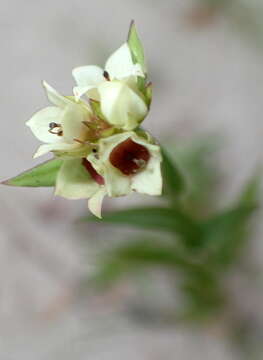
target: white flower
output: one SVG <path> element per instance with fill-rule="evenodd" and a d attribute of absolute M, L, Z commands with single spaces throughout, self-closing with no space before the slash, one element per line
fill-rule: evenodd
<path fill-rule="evenodd" d="M 85 146 L 84 143 L 87 138 L 89 130 L 84 122 L 90 121 L 92 113 L 88 105 L 81 103 L 76 103 L 74 99 L 67 98 L 61 95 L 45 82 L 42 82 L 47 93 L 48 98 L 53 105 L 45 108 L 37 112 L 26 124 L 37 138 L 46 144 L 40 146 L 34 156 L 35 158 L 51 151 L 55 152 L 72 153 L 77 152 Z"/>
<path fill-rule="evenodd" d="M 146 77 L 139 63 L 133 64 L 132 57 L 128 44 L 124 43 L 121 47 L 110 56 L 105 65 L 105 70 L 95 65 L 78 67 L 74 69 L 72 73 L 78 85 L 72 90 L 78 100 L 85 93 L 89 98 L 100 101 L 101 109 L 102 113 L 108 122 L 118 128 L 125 130 L 132 130 L 137 127 L 147 114 L 148 110 L 145 100 L 139 90 L 137 84 L 137 76 Z"/>
<path fill-rule="evenodd" d="M 160 165 L 162 160 L 161 154 L 159 146 L 153 143 L 146 138 L 138 136 L 135 132 L 130 131 L 108 137 L 98 141 L 98 152 L 89 154 L 87 159 L 101 176 L 103 177 L 108 196 L 115 197 L 126 195 L 134 191 L 145 194 L 154 195 L 160 195 L 162 191 L 162 178 Z"/>

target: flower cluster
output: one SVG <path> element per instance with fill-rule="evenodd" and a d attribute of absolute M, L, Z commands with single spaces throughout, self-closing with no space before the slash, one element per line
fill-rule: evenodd
<path fill-rule="evenodd" d="M 55 194 L 70 199 L 76 199 L 87 198 L 90 211 L 97 216 L 101 218 L 101 207 L 104 196 L 115 197 L 127 195 L 134 191 L 145 194 L 154 195 L 160 195 L 162 190 L 162 179 L 160 167 L 161 161 L 160 148 L 152 137 L 139 126 L 149 112 L 151 97 L 151 84 L 147 82 L 147 74 L 144 62 L 139 60 L 128 41 L 110 56 L 103 69 L 95 65 L 78 67 L 73 70 L 72 74 L 76 82 L 73 92 L 73 96 L 63 96 L 44 81 L 43 84 L 49 100 L 52 104 L 36 113 L 27 123 L 34 135 L 43 143 L 33 157 L 38 157 L 50 152 L 64 161 L 56 177 Z"/>

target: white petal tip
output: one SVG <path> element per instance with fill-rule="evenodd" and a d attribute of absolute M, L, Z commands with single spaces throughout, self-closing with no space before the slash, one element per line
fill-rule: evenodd
<path fill-rule="evenodd" d="M 47 81 L 43 80 L 42 81 L 42 85 L 47 92 L 52 91 L 50 92 L 56 91 L 54 89 Z"/>
<path fill-rule="evenodd" d="M 93 213 L 97 218 L 101 220 L 102 219 L 102 215 L 100 214 Z"/>
<path fill-rule="evenodd" d="M 101 212 L 103 199 L 106 193 L 106 192 L 105 188 L 100 188 L 88 201 L 88 207 L 91 213 L 100 219 L 102 218 Z"/>
<path fill-rule="evenodd" d="M 77 66 L 79 67 L 74 67 L 76 68 L 72 69 L 72 72 L 73 78 L 76 73 L 77 72 L 81 70 L 81 69 L 85 67 L 83 66 Z"/>
<path fill-rule="evenodd" d="M 41 81 L 43 87 L 45 88 L 49 86 L 48 83 L 44 80 Z"/>
<path fill-rule="evenodd" d="M 100 219 L 102 219 L 101 208 L 101 204 L 99 205 L 95 204 L 97 205 L 94 204 L 91 197 L 91 199 L 89 199 L 88 203 L 88 207 L 91 213 L 96 217 Z"/>
<path fill-rule="evenodd" d="M 76 101 L 79 102 L 81 97 L 81 94 L 79 92 L 77 87 L 74 87 L 73 89 L 73 93 Z"/>
<path fill-rule="evenodd" d="M 99 219 L 103 219 L 102 218 L 101 212 L 97 211 L 90 206 L 89 205 L 89 209 L 92 214 Z"/>

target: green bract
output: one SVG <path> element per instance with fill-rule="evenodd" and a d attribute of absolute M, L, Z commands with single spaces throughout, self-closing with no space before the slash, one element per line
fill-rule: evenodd
<path fill-rule="evenodd" d="M 132 55 L 133 62 L 136 63 L 140 64 L 141 67 L 145 75 L 147 72 L 146 68 L 144 52 L 142 44 L 137 33 L 134 21 L 132 21 L 130 27 L 127 41 Z"/>
<path fill-rule="evenodd" d="M 30 187 L 46 187 L 55 186 L 58 172 L 63 162 L 62 160 L 58 159 L 52 159 L 34 167 L 34 168 L 28 170 L 6 181 L 2 182 L 2 184 L 13 186 Z"/>

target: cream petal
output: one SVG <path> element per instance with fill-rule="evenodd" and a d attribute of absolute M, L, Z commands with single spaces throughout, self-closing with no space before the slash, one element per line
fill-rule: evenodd
<path fill-rule="evenodd" d="M 79 102 L 80 98 L 85 94 L 90 98 L 99 101 L 100 99 L 100 98 L 96 87 L 92 86 L 80 87 L 82 86 L 77 86 L 73 88 L 73 93 L 77 102 Z"/>
<path fill-rule="evenodd" d="M 146 166 L 143 170 L 132 177 L 131 184 L 132 189 L 140 193 L 151 195 L 161 195 L 162 191 L 162 179 L 161 166 L 162 158 L 160 149 L 159 145 L 151 144 L 138 136 L 134 135 L 130 137 L 134 141 L 146 147 L 151 155 L 149 161 Z M 151 138 L 149 134 L 146 133 L 147 137 Z"/>
<path fill-rule="evenodd" d="M 44 144 L 39 147 L 37 151 L 34 155 L 33 158 L 36 158 L 45 154 L 52 151 L 72 151 L 76 149 L 82 145 L 78 144 L 69 144 L 61 142 L 60 143 Z"/>
<path fill-rule="evenodd" d="M 98 91 L 100 95 L 101 103 L 101 108 L 103 115 L 107 118 L 108 122 L 117 127 L 126 130 L 131 130 L 137 127 L 147 114 L 148 109 L 145 103 L 139 95 L 128 86 L 125 82 L 117 81 L 112 81 L 110 82 L 105 82 L 98 87 Z"/>
<path fill-rule="evenodd" d="M 95 87 L 101 82 L 105 81 L 105 79 L 103 76 L 103 71 L 104 70 L 99 67 L 94 65 L 89 65 L 91 66 L 83 66 L 73 69 L 72 74 L 78 86 L 83 87 L 91 87 L 89 86 Z"/>
<path fill-rule="evenodd" d="M 105 184 L 107 191 L 108 196 L 113 197 L 117 197 L 126 195 L 131 192 L 131 185 L 130 178 L 122 174 L 119 170 L 112 166 L 108 160 L 103 161 L 100 157 L 99 161 L 92 153 L 87 158 L 91 163 L 95 170 L 104 178 Z"/>
<path fill-rule="evenodd" d="M 88 204 L 89 210 L 96 216 L 99 218 L 102 218 L 101 213 L 102 203 L 104 198 L 106 194 L 106 190 L 105 187 L 102 187 L 89 199 Z"/>
<path fill-rule="evenodd" d="M 132 190 L 131 187 L 131 182 L 129 177 L 122 174 L 119 170 L 114 167 L 108 162 L 107 165 L 107 169 L 105 166 L 105 169 L 102 176 L 103 176 L 107 190 L 108 196 L 113 197 L 118 197 L 130 194 Z"/>
<path fill-rule="evenodd" d="M 75 86 L 73 89 L 73 93 L 75 97 L 75 98 L 78 102 L 80 98 L 89 91 L 89 90 L 95 88 L 92 86 Z"/>
<path fill-rule="evenodd" d="M 144 77 L 144 74 L 139 64 L 134 64 L 132 60 L 131 52 L 127 43 L 124 43 L 121 47 L 114 52 L 108 59 L 105 66 L 105 69 L 109 74 L 111 80 L 117 79 L 121 79 L 132 76 L 140 76 Z"/>
<path fill-rule="evenodd" d="M 87 171 L 81 163 L 82 159 L 73 159 L 71 160 L 65 160 L 59 171 L 57 178 L 56 183 L 55 195 L 58 195 L 68 199 L 77 199 L 88 198 L 94 195 L 99 189 L 99 185 L 92 179 Z"/>
<path fill-rule="evenodd" d="M 53 122 L 60 124 L 61 120 L 61 117 L 63 113 L 63 110 L 59 108 L 54 106 L 50 106 L 43 109 L 34 114 L 31 118 L 31 119 L 26 122 L 26 125 L 29 126 L 34 135 L 41 141 L 47 143 L 49 143 L 60 142 L 61 140 L 57 135 L 49 133 L 49 128 L 50 130 L 49 124 Z"/>
<path fill-rule="evenodd" d="M 89 111 L 80 104 L 74 104 L 72 103 L 66 107 L 61 118 L 61 123 L 63 131 L 63 140 L 70 143 L 74 142 L 74 139 L 84 140 L 88 129 L 82 122 L 89 119 Z"/>
<path fill-rule="evenodd" d="M 67 105 L 71 103 L 71 101 L 64 96 L 63 96 L 60 94 L 52 87 L 45 81 L 43 81 L 43 85 L 45 90 L 46 90 L 47 96 L 50 102 L 57 106 L 61 108 L 63 108 Z"/>
<path fill-rule="evenodd" d="M 100 101 L 100 96 L 98 92 L 98 89 L 94 87 L 94 88 L 89 89 L 86 95 L 87 95 L 88 98 L 98 101 Z"/>
<path fill-rule="evenodd" d="M 162 181 L 161 166 L 161 161 L 159 157 L 155 157 L 151 152 L 151 157 L 145 169 L 139 173 L 133 176 L 131 184 L 132 189 L 138 192 L 143 194 L 154 195 L 161 195 L 162 191 Z"/>

